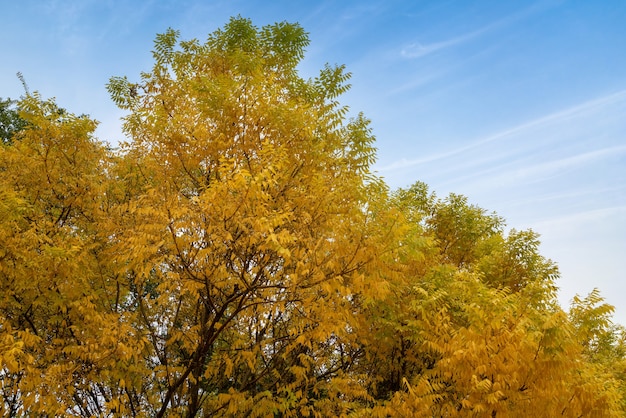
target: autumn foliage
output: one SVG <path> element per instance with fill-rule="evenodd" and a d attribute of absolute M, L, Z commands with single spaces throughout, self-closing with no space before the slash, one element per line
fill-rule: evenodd
<path fill-rule="evenodd" d="M 171 30 L 156 37 L 153 68 L 132 82 L 125 77 L 113 77 L 107 86 L 116 105 L 128 112 L 123 125 L 129 141 L 115 150 L 94 138 L 95 120 L 66 112 L 35 94 L 28 94 L 18 105 L 23 124 L 0 148 L 0 409 L 2 416 L 131 416 L 135 417 L 196 416 L 268 417 L 311 416 L 413 417 L 452 416 L 622 417 L 626 411 L 626 345 L 623 328 L 611 323 L 611 310 L 596 290 L 585 298 L 576 297 L 568 313 L 556 301 L 557 266 L 539 254 L 538 235 L 531 231 L 505 231 L 504 221 L 454 194 L 441 200 L 422 183 L 391 192 L 371 168 L 375 159 L 374 138 L 364 115 L 351 118 L 337 99 L 349 88 L 344 67 L 325 66 L 314 79 L 302 79 L 297 70 L 309 38 L 299 25 L 282 23 L 259 29 L 246 19 L 235 18 L 204 41 L 183 41 Z"/>

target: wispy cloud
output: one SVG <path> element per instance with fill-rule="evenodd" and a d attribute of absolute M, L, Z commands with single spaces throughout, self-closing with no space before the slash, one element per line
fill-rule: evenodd
<path fill-rule="evenodd" d="M 383 167 L 378 167 L 378 171 L 382 172 L 398 170 L 449 158 L 466 152 L 472 149 L 517 135 L 521 134 L 532 129 L 552 124 L 561 123 L 573 118 L 577 118 L 606 106 L 626 100 L 626 89 L 570 107 L 504 130 L 474 141 L 464 146 L 423 157 L 412 159 L 403 158 Z"/>
<path fill-rule="evenodd" d="M 502 161 L 498 163 L 479 161 L 475 164 L 471 162 L 465 165 L 457 166 L 453 168 L 454 175 L 450 177 L 447 183 L 456 184 L 463 183 L 475 191 L 485 188 L 507 189 L 514 185 L 518 186 L 539 183 L 544 183 L 550 178 L 566 176 L 570 170 L 579 171 L 583 166 L 593 164 L 611 157 L 620 156 L 626 153 L 626 145 L 620 145 L 586 152 L 558 159 L 550 160 L 528 165 L 522 161 L 514 162 Z"/>
<path fill-rule="evenodd" d="M 475 30 L 444 40 L 430 43 L 426 43 L 418 41 L 413 42 L 401 49 L 401 56 L 411 59 L 417 59 L 435 52 L 462 44 L 472 40 L 488 32 L 501 28 L 526 17 L 546 9 L 549 9 L 563 2 L 560 0 L 547 0 L 537 2 L 524 9 L 518 11 L 502 18 L 487 24 Z"/>
<path fill-rule="evenodd" d="M 468 41 L 491 29 L 493 25 L 488 25 L 482 28 L 447 40 L 425 44 L 417 41 L 410 44 L 401 50 L 401 55 L 404 57 L 413 59 L 422 57 L 438 51 L 444 49 L 467 42 Z"/>
<path fill-rule="evenodd" d="M 495 164 L 479 162 L 473 165 L 459 167 L 445 184 L 463 184 L 465 189 L 470 189 L 475 192 L 491 190 L 498 190 L 504 192 L 508 190 L 533 187 L 538 184 L 554 184 L 554 179 L 562 179 L 579 174 L 584 170 L 596 168 L 605 161 L 610 164 L 608 159 L 626 154 L 626 145 L 621 145 L 594 150 L 556 159 L 533 163 L 531 158 L 516 162 L 502 162 Z M 530 160 L 532 164 L 527 164 Z"/>
<path fill-rule="evenodd" d="M 626 214 L 626 205 L 621 205 L 617 206 L 604 207 L 577 212 L 567 215 L 560 214 L 551 218 L 539 220 L 533 223 L 532 228 L 541 231 L 547 231 L 554 228 L 562 227 L 566 227 L 573 230 L 581 225 L 587 225 L 591 222 L 596 222 L 606 218 L 615 218 L 621 220 L 623 219 L 623 215 Z"/>
<path fill-rule="evenodd" d="M 411 59 L 415 59 L 420 58 L 438 51 L 453 47 L 467 42 L 479 37 L 481 35 L 494 30 L 505 26 L 519 19 L 529 15 L 535 12 L 541 8 L 537 4 L 485 25 L 475 30 L 447 39 L 440 41 L 428 43 L 417 41 L 410 43 L 401 50 L 401 56 Z"/>
<path fill-rule="evenodd" d="M 542 193 L 524 194 L 516 193 L 508 195 L 506 201 L 506 207 L 510 213 L 522 213 L 525 219 L 531 219 L 534 223 L 544 220 L 546 217 L 545 211 L 537 210 L 538 215 L 534 220 L 528 208 L 559 208 L 552 213 L 558 213 L 558 216 L 563 216 L 563 208 L 568 208 L 581 207 L 574 204 L 583 203 L 582 207 L 590 207 L 586 202 L 592 202 L 591 206 L 597 209 L 598 202 L 614 202 L 606 197 L 623 195 L 626 190 L 626 185 L 620 185 L 609 187 L 602 187 L 588 185 L 580 188 L 566 190 L 550 188 Z M 612 207 L 611 204 L 601 204 L 602 207 Z M 549 218 L 551 214 L 547 214 Z"/>
<path fill-rule="evenodd" d="M 520 169 L 512 173 L 516 179 L 529 177 L 543 178 L 566 169 L 581 165 L 587 164 L 611 156 L 621 155 L 626 152 L 626 145 L 609 147 L 575 155 L 556 160 L 549 161 Z"/>

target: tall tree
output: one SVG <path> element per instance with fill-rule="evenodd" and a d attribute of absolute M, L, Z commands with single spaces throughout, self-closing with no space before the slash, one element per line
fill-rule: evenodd
<path fill-rule="evenodd" d="M 130 292 L 129 307 L 136 328 L 144 330 L 148 343 L 143 359 L 150 365 L 148 374 L 131 387 L 155 417 L 171 413 L 190 415 L 259 415 L 291 413 L 336 415 L 346 411 L 353 400 L 364 394 L 355 381 L 343 375 L 358 356 L 358 348 L 350 344 L 350 322 L 357 303 L 377 291 L 370 278 L 366 283 L 362 272 L 378 253 L 371 237 L 376 224 L 367 215 L 368 191 L 378 183 L 368 176 L 374 153 L 368 121 L 361 115 L 347 122 L 346 111 L 335 99 L 346 90 L 348 76 L 341 67 L 325 67 L 313 81 L 300 78 L 296 70 L 309 38 L 299 25 L 282 23 L 258 29 L 247 19 L 236 18 L 210 36 L 207 42 L 179 41 L 177 32 L 171 30 L 157 37 L 154 50 L 155 66 L 135 84 L 124 78 L 112 78 L 109 88 L 115 101 L 130 112 L 124 128 L 133 140 L 126 149 L 128 172 L 140 175 L 140 189 L 123 206 L 117 226 L 113 258 L 119 261 L 119 273 Z"/>

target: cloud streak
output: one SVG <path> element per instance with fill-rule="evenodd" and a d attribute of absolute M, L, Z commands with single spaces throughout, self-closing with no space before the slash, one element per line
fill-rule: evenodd
<path fill-rule="evenodd" d="M 488 164 L 486 169 L 480 169 L 484 164 L 479 163 L 471 168 L 464 167 L 458 170 L 455 175 L 449 175 L 450 179 L 444 184 L 463 184 L 464 188 L 473 190 L 477 192 L 481 190 L 500 190 L 503 194 L 507 190 L 517 189 L 547 182 L 553 183 L 552 178 L 562 178 L 580 173 L 584 166 L 596 164 L 609 158 L 617 157 L 626 154 L 626 145 L 621 145 L 594 150 L 553 160 L 527 165 L 522 162 L 514 163 L 504 163 L 496 165 Z M 528 196 L 523 198 L 528 201 Z"/>
<path fill-rule="evenodd" d="M 612 218 L 622 219 L 624 214 L 626 214 L 626 205 L 620 205 L 616 206 L 604 207 L 581 211 L 565 215 L 560 214 L 551 218 L 538 220 L 533 223 L 532 227 L 537 230 L 546 231 L 559 227 L 566 227 L 571 230 L 574 230 L 579 227 L 584 226 L 588 226 L 590 223 L 599 222 L 603 219 Z"/>
<path fill-rule="evenodd" d="M 480 28 L 449 39 L 437 42 L 427 43 L 426 44 L 418 41 L 412 43 L 403 48 L 400 53 L 404 58 L 413 59 L 417 59 L 439 51 L 459 45 L 470 41 L 478 37 L 483 34 L 507 25 L 514 21 L 529 15 L 536 11 L 538 8 L 536 5 L 498 20 L 490 23 Z"/>
<path fill-rule="evenodd" d="M 605 96 L 588 101 L 547 115 L 504 130 L 475 141 L 463 146 L 447 151 L 419 158 L 411 159 L 404 158 L 382 167 L 378 167 L 378 172 L 386 172 L 408 168 L 445 159 L 461 154 L 478 147 L 514 136 L 536 128 L 564 122 L 570 119 L 577 118 L 606 106 L 626 100 L 626 88 Z"/>
<path fill-rule="evenodd" d="M 527 168 L 523 168 L 513 173 L 516 178 L 535 177 L 541 177 L 551 175 L 556 172 L 577 166 L 587 164 L 597 160 L 603 159 L 610 156 L 614 156 L 622 154 L 626 152 L 626 145 L 609 147 L 575 155 L 560 159 L 538 164 Z"/>
<path fill-rule="evenodd" d="M 401 55 L 406 58 L 414 59 L 422 57 L 438 51 L 444 49 L 460 44 L 464 43 L 472 39 L 489 30 L 489 28 L 487 27 L 448 40 L 427 44 L 423 44 L 419 42 L 415 42 L 406 46 L 406 47 L 401 50 Z"/>

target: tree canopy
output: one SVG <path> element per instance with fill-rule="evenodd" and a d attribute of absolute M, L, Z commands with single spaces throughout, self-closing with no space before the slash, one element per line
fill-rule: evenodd
<path fill-rule="evenodd" d="M 372 170 L 376 152 L 368 119 L 362 113 L 352 117 L 338 99 L 348 88 L 349 75 L 342 66 L 325 66 L 314 79 L 302 79 L 297 70 L 310 39 L 298 24 L 279 23 L 259 28 L 239 16 L 209 35 L 207 41 L 181 40 L 176 30 L 157 35 L 153 52 L 154 66 L 135 80 L 113 76 L 107 86 L 114 102 L 128 113 L 123 122 L 128 141 L 114 149 L 95 138 L 96 121 L 60 109 L 54 102 L 29 93 L 18 103 L 19 115 L 4 101 L 1 116 L 24 122 L 4 124 L 0 157 L 0 412 L 4 416 L 131 416 L 135 417 L 444 416 L 622 416 L 626 411 L 626 346 L 624 328 L 611 322 L 611 309 L 597 291 L 575 299 L 567 312 L 556 302 L 557 265 L 539 254 L 539 236 L 533 231 L 506 231 L 504 220 L 456 194 L 440 199 L 421 182 L 392 192 Z"/>

